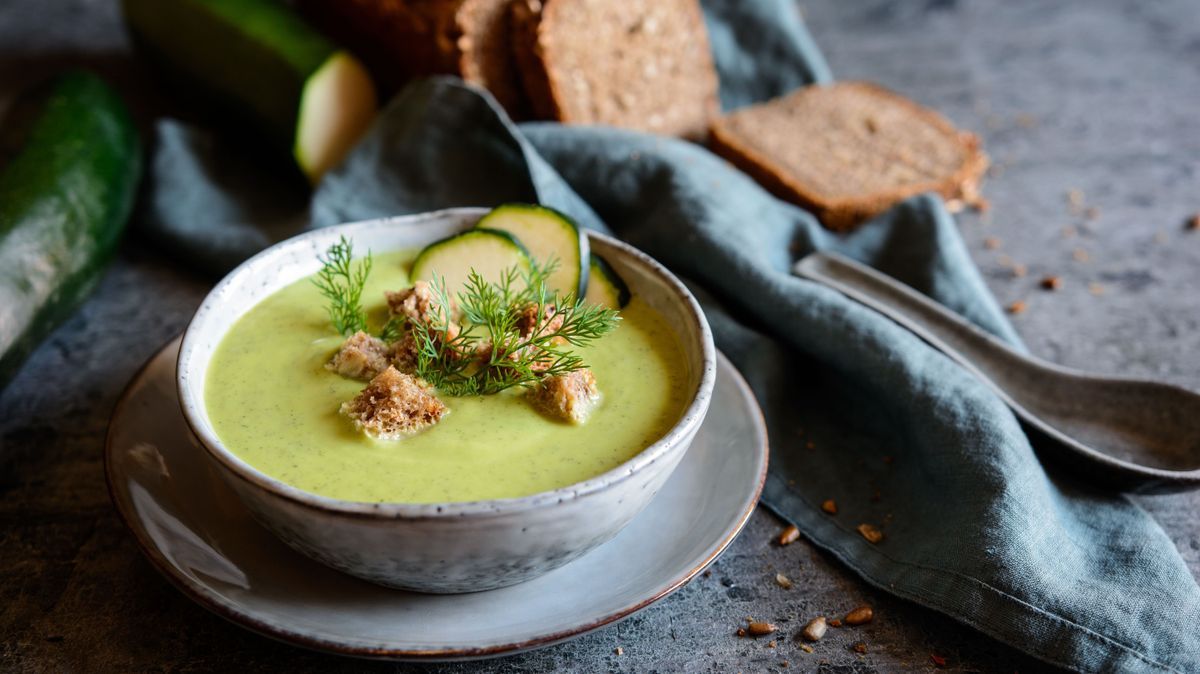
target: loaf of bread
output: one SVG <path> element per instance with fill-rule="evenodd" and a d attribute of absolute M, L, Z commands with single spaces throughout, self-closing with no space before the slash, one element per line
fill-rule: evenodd
<path fill-rule="evenodd" d="M 366 64 L 385 92 L 393 92 L 412 78 L 441 74 L 456 75 L 468 82 L 488 89 L 513 118 L 527 117 L 527 108 L 513 57 L 510 0 L 297 0 L 298 6 L 314 24 L 354 50 Z"/>
<path fill-rule="evenodd" d="M 713 150 L 746 172 L 777 195 L 812 210 L 827 228 L 847 231 L 909 196 L 932 190 L 947 199 L 978 200 L 978 183 L 989 162 L 975 135 L 958 130 L 941 115 L 899 95 L 872 84 L 861 82 L 845 82 L 805 87 L 783 97 L 732 112 L 712 122 L 710 141 Z"/>
<path fill-rule="evenodd" d="M 703 16 L 697 0 L 514 0 L 514 46 L 522 81 L 536 117 L 572 124 L 597 124 L 623 127 L 700 140 L 706 135 L 708 124 L 718 111 L 718 82 L 709 47 Z"/>

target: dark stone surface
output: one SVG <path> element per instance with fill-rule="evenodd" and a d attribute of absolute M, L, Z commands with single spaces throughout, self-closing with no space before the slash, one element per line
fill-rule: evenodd
<path fill-rule="evenodd" d="M 9 671 L 360 671 L 786 671 L 866 672 L 932 668 L 930 652 L 947 658 L 947 671 L 1032 671 L 1042 666 L 941 616 L 873 590 L 803 540 L 784 549 L 769 544 L 780 523 L 761 510 L 708 576 L 625 622 L 563 645 L 485 664 L 422 666 L 365 663 L 301 651 L 245 632 L 193 605 L 153 572 L 115 516 L 105 491 L 100 456 L 108 415 L 121 389 L 143 360 L 183 326 L 211 282 L 158 255 L 133 235 L 92 300 L 42 346 L 0 398 L 0 670 Z M 1101 372 L 1153 376 L 1200 389 L 1200 232 L 1185 232 L 1183 221 L 1200 207 L 1200 5 L 1191 0 L 1039 2 L 919 2 L 807 0 L 804 10 L 838 77 L 874 79 L 939 109 L 963 127 L 980 132 L 996 165 L 984 190 L 994 206 L 988 214 L 962 216 L 962 231 L 1000 301 L 1025 300 L 1029 310 L 1013 319 L 1033 352 L 1058 362 Z M 136 101 L 143 120 L 160 104 L 139 66 L 130 61 L 115 2 L 108 0 L 0 0 L 0 84 L 6 92 L 37 74 L 71 63 L 91 63 Z M 1141 498 L 1200 575 L 1200 495 Z M 792 638 L 810 616 L 839 614 L 864 601 L 875 606 L 877 618 L 866 628 L 833 630 L 810 656 Z M 777 646 L 732 635 L 746 615 L 782 625 Z M 1084 206 L 1099 209 L 1094 218 L 1070 211 L 1067 194 L 1072 189 L 1082 190 Z M 1062 290 L 1040 291 L 1037 282 L 1048 273 L 1063 277 Z M 784 572 L 797 584 L 790 592 L 775 585 L 774 573 Z M 1027 266 L 1027 276 L 1013 277 L 1013 262 Z M 864 656 L 849 649 L 859 640 L 868 646 Z"/>

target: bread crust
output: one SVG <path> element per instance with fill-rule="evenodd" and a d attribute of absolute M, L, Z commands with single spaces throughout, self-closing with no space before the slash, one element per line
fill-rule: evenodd
<path fill-rule="evenodd" d="M 958 143 L 965 158 L 957 169 L 938 179 L 911 183 L 884 190 L 847 197 L 833 198 L 823 195 L 790 172 L 772 157 L 750 146 L 729 124 L 729 118 L 737 112 L 715 119 L 710 126 L 710 148 L 753 178 L 775 195 L 803 206 L 812 211 L 827 228 L 838 231 L 850 230 L 886 210 L 899 201 L 923 192 L 936 192 L 946 199 L 962 199 L 969 202 L 978 200 L 978 185 L 989 163 L 977 135 L 959 130 L 940 114 L 880 86 L 866 82 L 842 82 L 835 84 L 805 88 L 809 95 L 820 95 L 838 88 L 856 88 L 877 98 L 880 104 L 899 107 L 914 118 L 929 124 L 940 131 L 949 142 Z M 760 106 L 783 105 L 785 97 L 744 109 L 740 112 L 752 111 Z"/>

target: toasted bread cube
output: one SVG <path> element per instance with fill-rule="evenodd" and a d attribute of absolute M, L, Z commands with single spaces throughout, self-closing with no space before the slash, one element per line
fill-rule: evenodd
<path fill-rule="evenodd" d="M 601 398 L 593 373 L 588 369 L 580 369 L 562 375 L 543 378 L 529 393 L 531 400 L 536 407 L 548 416 L 575 424 L 583 424 Z"/>
<path fill-rule="evenodd" d="M 399 439 L 416 433 L 437 423 L 449 411 L 423 381 L 390 366 L 377 376 L 354 399 L 342 404 L 339 411 L 352 420 L 356 428 L 374 438 L 389 440 Z"/>
<path fill-rule="evenodd" d="M 332 359 L 326 364 L 326 368 L 346 377 L 368 381 L 372 379 L 388 367 L 389 359 L 389 348 L 383 341 L 362 331 L 358 331 L 344 342 Z"/>
<path fill-rule="evenodd" d="M 564 318 L 553 304 L 544 304 L 541 318 L 538 317 L 538 305 L 533 302 L 521 307 L 517 314 L 516 327 L 522 339 L 530 339 L 535 333 L 539 336 L 553 333 L 561 329 L 564 323 Z"/>
<path fill-rule="evenodd" d="M 429 326 L 435 319 L 440 308 L 437 296 L 432 286 L 427 281 L 416 281 L 411 287 L 398 291 L 386 291 L 385 294 L 391 315 L 396 316 L 403 316 L 412 322 L 419 322 Z M 448 312 L 445 318 L 452 323 L 458 310 L 452 298 Z"/>

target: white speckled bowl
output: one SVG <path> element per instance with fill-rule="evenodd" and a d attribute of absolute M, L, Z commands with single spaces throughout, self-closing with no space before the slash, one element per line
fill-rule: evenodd
<path fill-rule="evenodd" d="M 715 379 L 716 359 L 711 334 L 700 307 L 685 287 L 661 265 L 632 247 L 603 235 L 589 234 L 592 249 L 609 261 L 637 296 L 648 302 L 675 328 L 689 368 L 686 379 L 691 398 L 677 423 L 662 438 L 614 470 L 568 487 L 519 498 L 437 504 L 373 503 L 351 502 L 316 495 L 285 484 L 253 468 L 221 443 L 206 414 L 204 387 L 210 357 L 230 326 L 247 311 L 278 289 L 318 271 L 317 256 L 343 234 L 353 241 L 357 250 L 381 252 L 419 247 L 472 226 L 486 210 L 466 208 L 340 225 L 303 234 L 269 248 L 232 271 L 206 297 L 185 332 L 178 360 L 177 381 L 183 415 L 221 474 L 258 521 L 298 551 L 341 571 L 387 586 L 437 593 L 469 592 L 500 587 L 528 580 L 573 560 L 613 537 L 651 500 L 683 457 L 707 411 Z"/>

